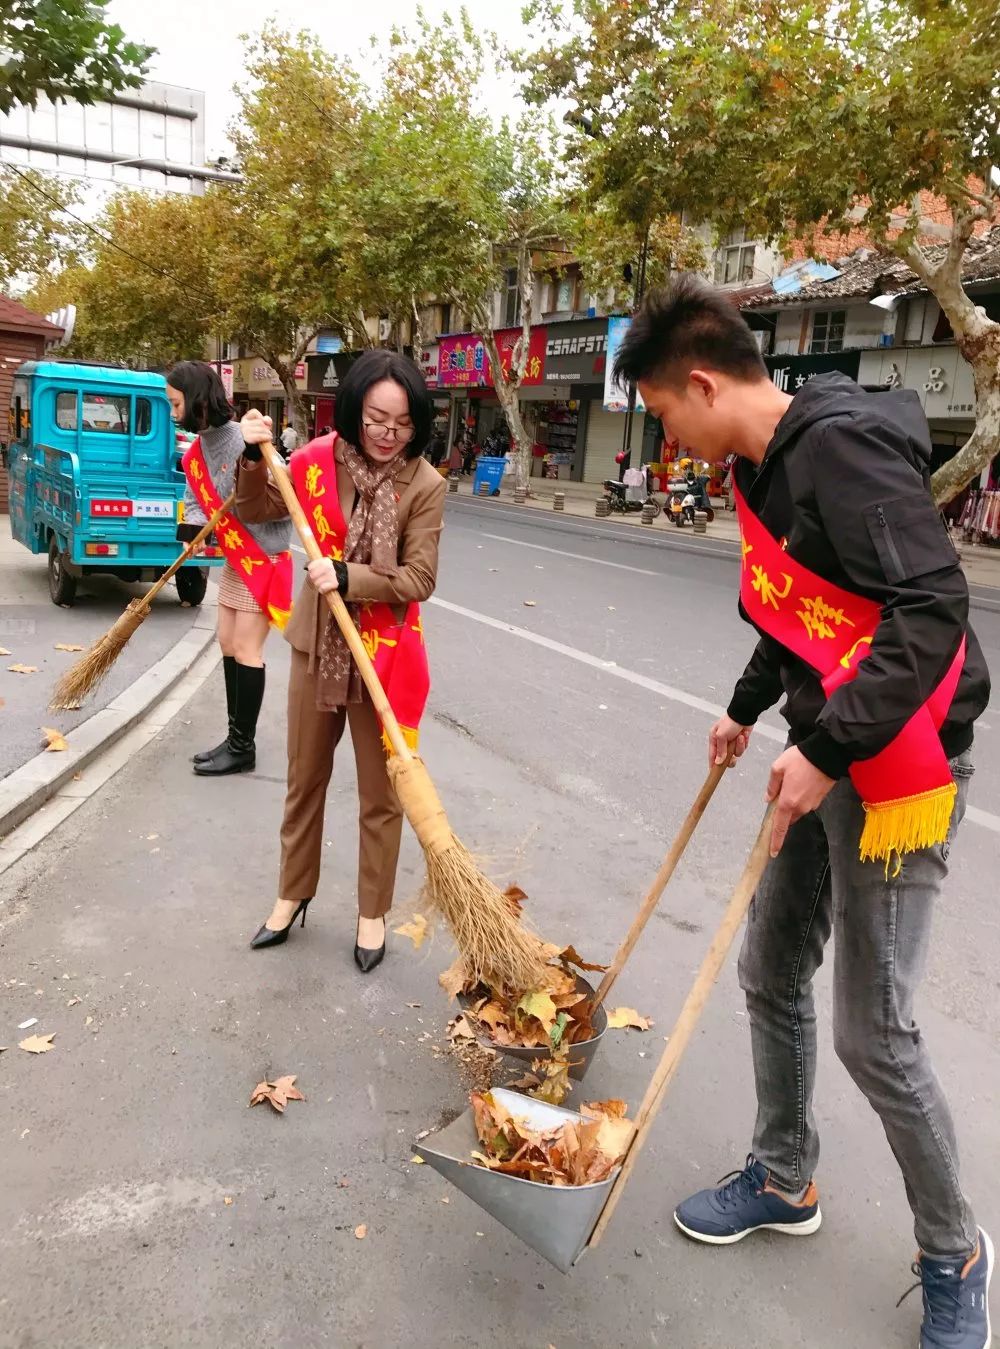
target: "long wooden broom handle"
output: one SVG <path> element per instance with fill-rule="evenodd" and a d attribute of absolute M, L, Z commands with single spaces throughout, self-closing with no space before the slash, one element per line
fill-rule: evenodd
<path fill-rule="evenodd" d="M 345 639 L 368 691 L 393 751 L 401 760 L 410 761 L 413 757 L 356 626 L 339 592 L 327 592 L 325 598 L 333 616 Z M 284 502 L 297 533 L 310 560 L 322 560 L 324 557 L 292 484 L 284 464 L 270 441 L 260 442 L 260 448 L 267 466 Z"/>
<path fill-rule="evenodd" d="M 195 551 L 215 529 L 220 519 L 234 507 L 236 497 L 235 490 L 229 496 L 190 542 L 185 547 L 173 563 L 143 596 L 141 602 L 143 607 L 148 607 L 156 596 L 165 586 L 185 562 L 193 556 Z"/>
<path fill-rule="evenodd" d="M 589 1247 L 597 1246 L 606 1229 L 634 1167 L 670 1083 L 683 1056 L 736 935 L 745 918 L 754 894 L 769 860 L 772 816 L 775 809 L 773 803 L 768 809 L 748 861 L 668 1040 L 667 1046 L 647 1089 L 636 1118 L 636 1129 L 624 1161 L 588 1242 Z"/>
<path fill-rule="evenodd" d="M 604 975 L 593 1001 L 593 1007 L 601 1006 L 621 972 L 658 903 L 726 770 L 726 765 L 713 765 L 686 817 L 612 962 Z"/>

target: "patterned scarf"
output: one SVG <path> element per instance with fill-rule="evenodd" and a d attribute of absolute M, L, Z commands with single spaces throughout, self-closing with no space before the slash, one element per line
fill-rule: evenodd
<path fill-rule="evenodd" d="M 369 565 L 378 575 L 393 576 L 398 569 L 398 518 L 395 480 L 407 461 L 402 451 L 385 464 L 375 464 L 346 442 L 340 442 L 344 465 L 348 469 L 358 495 L 350 517 L 344 550 L 344 560 Z M 320 640 L 316 701 L 317 711 L 331 711 L 362 700 L 364 686 L 345 639 L 330 613 Z M 348 604 L 355 622 L 360 605 Z"/>

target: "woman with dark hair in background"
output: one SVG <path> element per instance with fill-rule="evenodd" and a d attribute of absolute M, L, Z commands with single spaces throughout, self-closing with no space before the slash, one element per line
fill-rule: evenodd
<path fill-rule="evenodd" d="M 219 522 L 215 537 L 226 558 L 219 589 L 218 640 L 222 652 L 228 715 L 228 735 L 216 748 L 193 755 L 194 772 L 204 777 L 251 771 L 255 766 L 255 733 L 265 687 L 264 645 L 272 622 L 281 627 L 288 618 L 291 592 L 290 521 L 274 519 L 247 527 L 230 515 Z M 234 489 L 238 464 L 247 443 L 254 444 L 270 436 L 269 426 L 256 418 L 236 423 L 220 377 L 212 366 L 200 361 L 182 361 L 167 375 L 167 392 L 175 422 L 198 437 L 182 457 L 187 482 L 183 522 L 178 528 L 178 539 L 191 539 Z"/>
<path fill-rule="evenodd" d="M 281 834 L 281 860 L 277 902 L 251 943 L 255 950 L 283 943 L 296 917 L 304 915 L 317 889 L 323 846 L 326 796 L 336 747 L 349 725 L 358 769 L 360 840 L 355 961 L 365 974 L 380 964 L 385 952 L 385 917 L 392 903 L 403 815 L 387 774 L 381 724 L 344 640 L 321 596 L 339 590 L 357 621 L 403 731 L 413 743 L 429 685 L 418 606 L 435 588 L 446 483 L 423 456 L 431 435 L 432 407 L 423 379 L 415 363 L 389 351 L 370 351 L 355 361 L 337 394 L 334 435 L 313 440 L 293 454 L 290 475 L 325 558 L 308 563 L 308 576 L 284 635 L 292 647 L 288 709 L 288 785 Z M 281 496 L 249 451 L 240 474 L 237 507 L 242 519 L 259 522 L 285 518 Z"/>

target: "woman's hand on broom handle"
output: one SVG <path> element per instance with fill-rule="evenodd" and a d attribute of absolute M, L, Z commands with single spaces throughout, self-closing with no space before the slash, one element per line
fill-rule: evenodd
<path fill-rule="evenodd" d="M 309 561 L 307 568 L 307 573 L 311 584 L 322 595 L 337 591 L 339 587 L 336 570 L 332 561 L 328 557 Z"/>

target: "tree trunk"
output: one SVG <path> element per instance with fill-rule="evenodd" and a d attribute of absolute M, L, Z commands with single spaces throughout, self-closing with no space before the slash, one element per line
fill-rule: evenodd
<path fill-rule="evenodd" d="M 309 416 L 308 406 L 301 390 L 297 387 L 295 377 L 296 359 L 287 360 L 273 354 L 265 354 L 264 358 L 281 380 L 288 406 L 291 410 L 291 423 L 298 436 L 300 445 L 310 439 Z M 280 428 L 274 427 L 275 439 L 280 433 Z"/>
<path fill-rule="evenodd" d="M 985 334 L 982 341 L 976 344 L 982 354 L 975 357 L 967 351 L 963 342 L 959 342 L 960 351 L 973 367 L 976 392 L 976 424 L 973 433 L 960 451 L 934 474 L 931 485 L 935 502 L 943 507 L 975 480 L 1000 452 L 1000 324 L 990 323 L 991 332 Z"/>
<path fill-rule="evenodd" d="M 962 285 L 962 264 L 976 221 L 984 216 L 983 209 L 955 207 L 953 231 L 945 256 L 933 266 L 917 243 L 898 250 L 938 301 L 953 330 L 959 352 L 972 368 L 976 395 L 976 426 L 970 438 L 956 456 L 935 473 L 932 480 L 932 490 L 936 504 L 944 506 L 974 480 L 1000 451 L 1000 324 L 988 318 L 981 307 L 977 307 Z"/>
<path fill-rule="evenodd" d="M 520 380 L 510 380 L 504 375 L 495 334 L 491 327 L 481 333 L 489 355 L 494 388 L 502 408 L 511 438 L 511 454 L 514 467 L 514 486 L 528 489 L 530 476 L 532 444 L 524 425 L 519 406 L 518 395 Z"/>

